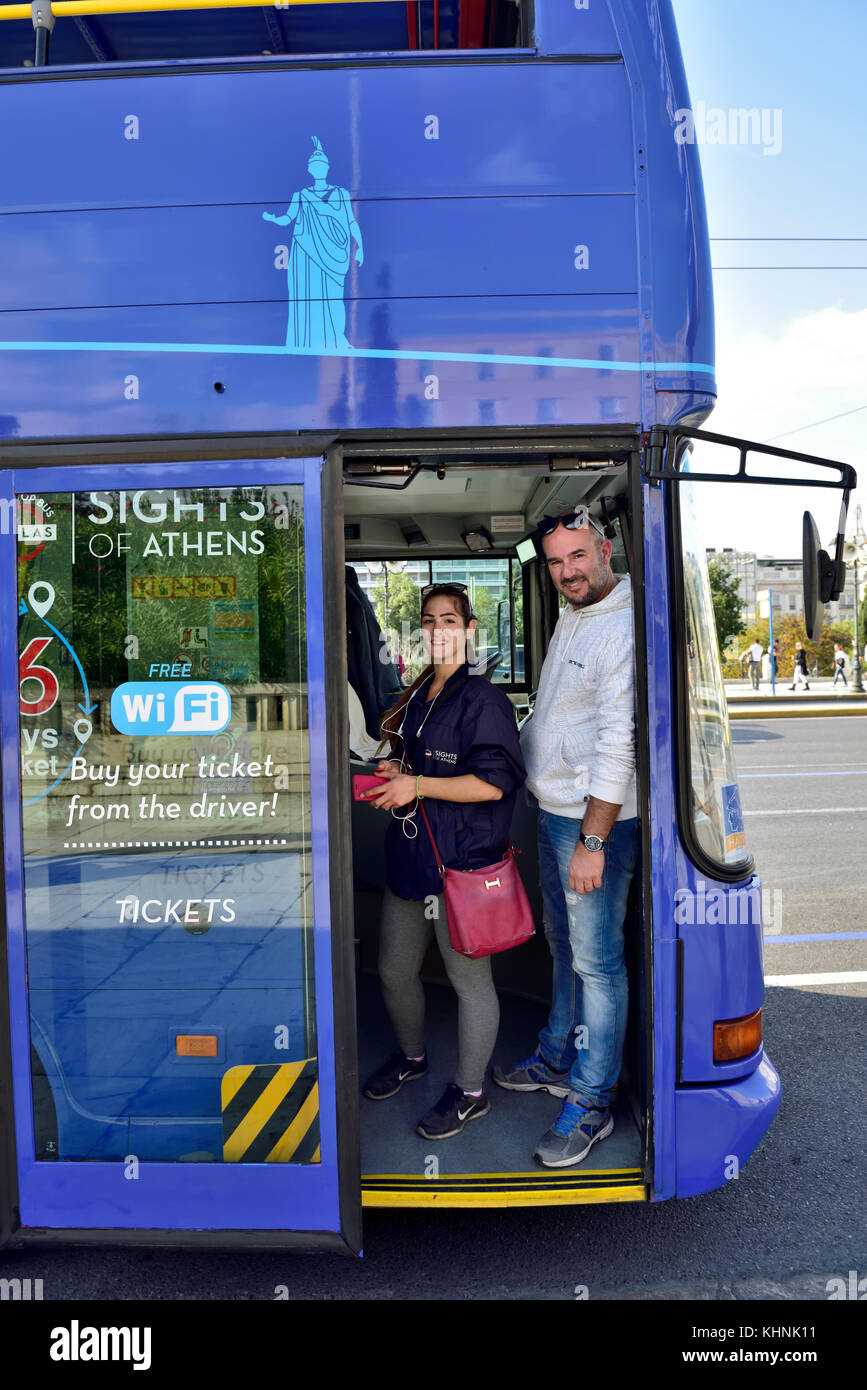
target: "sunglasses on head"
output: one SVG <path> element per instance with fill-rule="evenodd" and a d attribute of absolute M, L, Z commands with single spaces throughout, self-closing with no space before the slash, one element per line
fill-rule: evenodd
<path fill-rule="evenodd" d="M 573 510 L 557 516 L 545 516 L 537 524 L 536 533 L 541 537 L 551 534 L 559 525 L 571 530 L 583 529 L 592 526 L 604 539 L 605 533 L 603 529 L 590 514 L 589 509 L 585 506 L 581 506 Z"/>
<path fill-rule="evenodd" d="M 460 582 L 447 581 L 430 583 L 421 588 L 420 595 L 423 600 L 433 593 L 456 594 L 468 595 L 468 585 Z"/>

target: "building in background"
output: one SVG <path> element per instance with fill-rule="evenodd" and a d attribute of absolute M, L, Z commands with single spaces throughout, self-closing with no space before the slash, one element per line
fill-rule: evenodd
<path fill-rule="evenodd" d="M 727 564 L 738 583 L 738 592 L 744 607 L 744 619 L 748 624 L 758 616 L 757 591 L 771 588 L 775 616 L 804 616 L 801 558 L 758 557 L 755 553 L 725 547 L 720 549 L 707 548 L 707 562 L 714 560 Z M 825 609 L 827 622 L 843 621 L 855 618 L 854 595 L 847 588 L 839 600 L 828 604 Z"/>

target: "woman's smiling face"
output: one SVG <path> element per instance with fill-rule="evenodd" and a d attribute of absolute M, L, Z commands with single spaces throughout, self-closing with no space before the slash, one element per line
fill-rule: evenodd
<path fill-rule="evenodd" d="M 451 594 L 432 595 L 423 605 L 421 623 L 422 637 L 426 653 L 435 665 L 459 663 L 466 659 L 466 647 L 468 635 L 476 626 L 475 619 L 471 619 L 468 627 L 464 628 L 464 619 L 457 600 Z"/>

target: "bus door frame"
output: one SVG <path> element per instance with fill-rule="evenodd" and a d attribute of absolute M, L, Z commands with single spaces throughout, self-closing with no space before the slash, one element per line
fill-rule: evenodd
<path fill-rule="evenodd" d="M 711 880 L 734 884 L 749 878 L 754 868 L 752 858 L 727 868 L 707 858 L 692 836 L 688 778 L 681 769 L 688 764 L 686 681 L 681 645 L 684 607 L 678 495 L 665 492 L 683 482 L 837 489 L 843 493 L 835 557 L 837 582 L 843 583 L 842 545 L 849 498 L 857 483 L 856 471 L 848 464 L 734 437 L 678 425 L 654 426 L 641 438 L 639 486 L 643 489 L 644 538 L 634 549 L 649 561 L 656 551 L 667 556 L 664 585 L 646 585 L 647 624 L 661 640 L 648 693 L 659 697 L 667 681 L 669 749 L 672 783 L 664 776 L 664 749 L 655 785 L 653 804 L 660 827 L 668 825 L 657 857 L 664 861 L 659 887 L 660 923 L 671 916 L 664 885 L 668 881 L 673 895 L 677 882 L 675 848 L 678 843 L 687 859 Z M 654 1032 L 657 1053 L 654 1071 L 655 1097 L 652 1111 L 656 1134 L 655 1201 L 676 1195 L 677 1155 L 674 1103 L 675 1086 L 680 1082 L 683 1023 L 683 942 L 671 922 L 657 940 L 660 993 L 659 1018 L 674 1017 L 675 1030 Z M 739 451 L 737 471 L 725 474 L 682 469 L 689 440 L 719 445 Z M 773 465 L 789 461 L 835 471 L 838 477 L 792 478 L 773 473 Z M 748 455 L 757 454 L 768 469 L 747 473 Z M 636 627 L 636 660 L 640 657 Z"/>
<path fill-rule="evenodd" d="M 631 568 L 635 651 L 636 707 L 640 714 L 636 735 L 637 796 L 641 834 L 641 872 L 637 882 L 641 922 L 642 994 L 640 1006 L 642 1068 L 640 1102 L 643 1125 L 643 1163 L 645 1182 L 657 1198 L 663 1195 L 656 1172 L 659 1040 L 671 1036 L 660 1010 L 660 1036 L 656 1031 L 655 958 L 651 816 L 651 749 L 649 707 L 647 619 L 645 593 L 645 480 L 642 473 L 642 441 L 636 425 L 572 430 L 557 437 L 506 439 L 501 443 L 491 432 L 462 430 L 460 442 L 445 435 L 436 440 L 383 440 L 343 441 L 328 451 L 329 463 L 336 461 L 342 481 L 345 461 L 394 456 L 395 472 L 399 458 L 406 471 L 401 482 L 371 481 L 365 485 L 398 491 L 408 486 L 418 471 L 421 454 L 454 455 L 455 463 L 471 466 L 471 458 L 478 455 L 478 466 L 519 467 L 524 455 L 544 456 L 563 455 L 576 470 L 580 465 L 574 437 L 578 436 L 585 450 L 592 450 L 594 439 L 624 455 L 630 516 Z M 327 621 L 345 621 L 343 570 L 345 559 L 342 494 L 339 503 L 330 493 L 326 491 L 336 558 L 331 568 L 335 592 L 331 609 L 326 608 Z M 333 844 L 346 845 L 348 872 L 343 888 L 348 897 L 348 913 L 352 911 L 351 825 L 347 800 L 344 824 L 331 830 Z M 334 739 L 344 739 L 345 759 L 338 766 L 345 767 L 348 799 L 348 715 L 345 711 Z M 674 1062 L 668 1079 L 671 1116 L 670 1143 L 673 1155 Z M 659 996 L 670 1003 L 670 1017 L 674 1019 L 676 1008 L 674 989 L 665 989 Z M 535 632 L 524 646 L 534 664 L 538 650 Z M 530 694 L 530 663 L 525 664 L 525 673 Z M 340 678 L 342 692 L 346 684 L 345 669 Z M 339 691 L 332 712 L 339 713 Z M 675 978 L 672 956 L 671 986 Z"/>

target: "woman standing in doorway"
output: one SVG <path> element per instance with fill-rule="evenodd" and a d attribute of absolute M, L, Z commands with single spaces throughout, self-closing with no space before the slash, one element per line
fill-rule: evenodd
<path fill-rule="evenodd" d="M 391 744 L 392 756 L 379 764 L 376 771 L 390 780 L 387 787 L 367 794 L 373 805 L 393 813 L 386 835 L 387 884 L 383 898 L 379 968 L 384 1000 L 399 1047 L 365 1083 L 364 1095 L 373 1100 L 384 1100 L 429 1071 L 424 1030 L 425 999 L 419 975 L 427 947 L 434 933 L 448 977 L 458 996 L 458 1063 L 456 1076 L 417 1127 L 423 1138 L 448 1138 L 491 1110 L 483 1084 L 499 1026 L 499 1005 L 492 978 L 490 956 L 473 960 L 454 952 L 450 942 L 441 880 L 430 839 L 419 810 L 422 799 L 443 863 L 457 869 L 478 869 L 504 858 L 516 793 L 526 776 L 513 709 L 506 695 L 470 665 L 470 638 L 476 624 L 464 584 L 444 583 L 422 588 L 421 634 L 430 665 L 382 719 L 382 732 Z"/>

